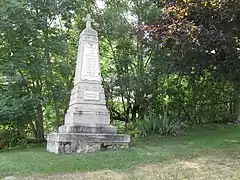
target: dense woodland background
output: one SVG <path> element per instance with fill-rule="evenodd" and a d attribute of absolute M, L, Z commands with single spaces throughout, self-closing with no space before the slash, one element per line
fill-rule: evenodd
<path fill-rule="evenodd" d="M 107 105 L 110 111 L 112 123 L 118 127 L 119 132 L 126 132 L 134 136 L 145 136 L 153 133 L 178 135 L 185 127 L 203 123 L 212 123 L 239 122 L 240 116 L 240 0 L 169 0 L 165 1 L 139 0 L 105 0 L 105 6 L 100 6 L 93 0 L 0 0 L 0 7 L 0 139 L 0 148 L 4 148 L 34 141 L 44 141 L 47 133 L 54 130 L 64 122 L 64 115 L 67 109 L 71 90 L 73 85 L 77 49 L 80 32 L 86 27 L 82 19 L 89 12 L 97 23 L 92 26 L 99 32 L 102 78 L 107 100 Z"/>

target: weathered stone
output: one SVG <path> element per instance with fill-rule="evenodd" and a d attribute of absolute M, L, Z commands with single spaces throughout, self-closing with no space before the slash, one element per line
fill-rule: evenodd
<path fill-rule="evenodd" d="M 87 124 L 97 124 L 108 125 L 110 122 L 110 117 L 108 113 L 109 112 L 98 112 L 80 111 L 76 111 L 74 112 L 68 112 L 65 117 L 65 124 L 82 124 L 80 123 Z"/>
<path fill-rule="evenodd" d="M 73 133 L 51 133 L 48 135 L 47 144 L 47 150 L 50 152 L 57 153 L 55 154 L 64 153 L 82 153 L 91 152 L 108 149 L 117 149 L 128 148 L 130 139 L 128 135 L 110 134 L 95 134 Z"/>
<path fill-rule="evenodd" d="M 65 116 L 65 121 L 63 126 L 59 127 L 58 131 L 48 134 L 47 139 L 47 151 L 59 154 L 60 153 L 82 153 L 98 151 L 104 149 L 109 149 L 126 148 L 129 146 L 130 136 L 116 133 L 116 128 L 110 125 L 110 117 L 109 112 L 106 106 L 105 94 L 101 83 L 100 62 L 98 39 L 97 31 L 91 28 L 91 22 L 93 22 L 89 15 L 85 19 L 87 23 L 85 28 L 80 35 L 74 83 L 74 87 L 71 92 L 69 107 Z"/>
<path fill-rule="evenodd" d="M 98 134 L 80 133 L 57 133 L 53 132 L 53 133 L 48 134 L 47 141 L 51 141 L 68 142 L 98 142 L 96 143 L 105 142 L 105 143 L 110 142 L 116 143 L 123 142 L 129 142 L 130 139 L 128 135 L 120 134 Z"/>
<path fill-rule="evenodd" d="M 58 132 L 63 133 L 83 133 L 100 134 L 116 134 L 116 128 L 110 125 L 101 125 L 81 124 L 72 124 L 68 125 L 64 125 L 60 127 Z"/>

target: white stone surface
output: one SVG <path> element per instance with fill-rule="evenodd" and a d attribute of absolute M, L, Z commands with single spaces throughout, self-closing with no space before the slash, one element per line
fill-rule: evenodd
<path fill-rule="evenodd" d="M 81 79 L 84 80 L 96 81 L 100 81 L 100 72 L 99 55 L 98 45 L 97 43 L 89 42 L 86 41 L 84 44 L 83 56 L 82 63 L 82 70 Z"/>
<path fill-rule="evenodd" d="M 89 91 L 84 91 L 84 100 L 95 100 L 99 101 L 100 99 L 99 92 Z"/>
<path fill-rule="evenodd" d="M 76 111 L 74 112 L 70 112 L 66 114 L 65 119 L 65 124 L 79 124 L 84 123 L 82 124 L 87 124 L 109 125 L 110 123 L 110 116 L 108 112 L 99 112 L 81 111 Z"/>
<path fill-rule="evenodd" d="M 106 107 L 106 103 L 104 91 L 100 79 L 100 61 L 98 41 L 98 35 L 96 31 L 91 28 L 91 22 L 94 22 L 89 15 L 84 19 L 87 22 L 86 27 L 80 34 L 80 38 L 78 50 L 78 54 L 76 67 L 74 83 L 74 87 L 71 93 L 70 101 L 68 110 L 65 116 L 65 124 L 77 124 L 81 123 L 90 124 L 110 124 L 110 118 L 109 113 Z"/>

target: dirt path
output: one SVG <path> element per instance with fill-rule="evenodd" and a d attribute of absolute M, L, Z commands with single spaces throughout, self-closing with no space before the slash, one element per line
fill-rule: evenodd
<path fill-rule="evenodd" d="M 127 180 L 128 178 L 128 176 L 126 174 L 122 173 L 118 173 L 113 171 L 107 170 L 101 170 L 103 171 L 99 171 L 80 173 L 71 173 L 58 175 L 48 176 L 38 176 L 26 178 L 23 180 Z"/>

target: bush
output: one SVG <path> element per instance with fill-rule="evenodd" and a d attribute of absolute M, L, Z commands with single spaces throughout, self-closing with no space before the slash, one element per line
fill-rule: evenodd
<path fill-rule="evenodd" d="M 176 136 L 180 134 L 185 127 L 186 129 L 187 123 L 183 120 L 179 118 L 175 118 L 167 115 L 161 116 L 152 115 L 147 117 L 142 120 L 137 120 L 133 122 L 128 123 L 127 125 L 127 129 L 126 130 L 125 122 L 121 121 L 114 121 L 113 120 L 112 125 L 116 127 L 118 133 L 126 133 L 132 137 L 136 137 L 140 136 L 144 137 L 153 134 L 158 134 L 164 136 L 168 135 L 172 135 Z"/>
<path fill-rule="evenodd" d="M 126 122 L 122 121 L 115 120 L 110 123 L 115 127 L 116 127 L 117 131 L 117 133 L 121 134 L 122 133 L 126 133 L 125 123 Z"/>
<path fill-rule="evenodd" d="M 0 149 L 12 147 L 17 146 L 24 143 L 22 142 L 25 142 L 25 138 L 26 139 L 23 133 L 14 128 L 9 127 L 7 128 L 0 128 Z"/>
<path fill-rule="evenodd" d="M 178 136 L 181 132 L 187 125 L 184 121 L 180 119 L 163 116 L 157 116 L 155 117 L 148 117 L 142 120 L 137 122 L 136 127 L 138 135 L 142 136 L 146 136 L 152 134 L 159 134 L 163 136 L 170 135 Z"/>

